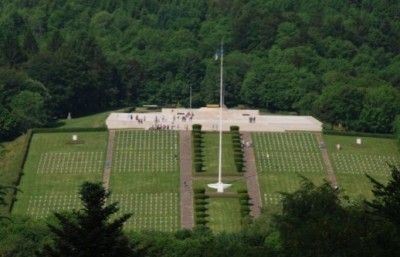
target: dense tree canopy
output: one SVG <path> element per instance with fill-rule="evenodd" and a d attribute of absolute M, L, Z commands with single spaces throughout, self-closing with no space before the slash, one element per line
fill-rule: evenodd
<path fill-rule="evenodd" d="M 197 1 L 113 0 L 89 1 L 2 0 L 0 6 L 0 73 L 7 73 L 6 80 L 0 75 L 0 111 L 5 114 L 0 123 L 3 128 L 0 137 L 10 136 L 10 126 L 22 130 L 28 126 L 42 126 L 51 117 L 65 117 L 70 112 L 77 116 L 113 107 L 147 104 L 169 105 L 174 104 L 189 105 L 189 89 L 193 88 L 193 106 L 197 107 L 218 101 L 219 64 L 211 58 L 223 39 L 225 47 L 225 72 L 226 104 L 230 107 L 242 104 L 275 112 L 287 111 L 313 115 L 332 125 L 340 124 L 347 129 L 384 133 L 392 133 L 394 117 L 400 112 L 400 74 L 400 23 L 397 16 L 400 11 L 400 3 L 389 0 L 332 1 L 256 0 L 215 1 L 201 0 Z M 42 120 L 23 124 L 18 120 L 22 116 L 12 111 L 11 100 L 25 90 L 31 91 L 44 107 L 45 113 L 34 115 Z M 33 88 L 25 89 L 24 84 L 29 80 L 42 85 L 46 92 L 37 92 Z"/>

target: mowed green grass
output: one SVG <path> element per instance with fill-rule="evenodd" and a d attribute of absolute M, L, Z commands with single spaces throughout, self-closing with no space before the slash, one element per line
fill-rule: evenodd
<path fill-rule="evenodd" d="M 208 223 L 207 225 L 215 232 L 228 232 L 239 231 L 241 227 L 240 218 L 240 206 L 238 198 L 209 198 L 207 207 L 209 216 L 207 217 Z M 205 188 L 207 192 L 215 193 L 217 189 L 209 188 L 207 184 L 215 183 L 218 181 L 219 157 L 219 133 L 211 132 L 203 133 L 204 141 L 204 166 L 205 171 L 200 174 L 194 173 L 194 188 Z M 232 185 L 223 192 L 232 193 L 236 193 L 238 190 L 247 189 L 246 182 L 239 172 L 238 173 L 234 164 L 232 137 L 230 133 L 222 133 L 222 182 Z M 231 177 L 225 178 L 230 175 Z"/>
<path fill-rule="evenodd" d="M 111 201 L 119 201 L 120 213 L 133 213 L 133 215 L 127 222 L 124 227 L 127 230 L 134 230 L 177 231 L 180 227 L 180 194 L 179 181 L 180 177 L 179 168 L 179 133 L 174 131 L 130 131 L 117 131 L 115 140 L 112 164 L 112 172 L 110 180 Z"/>
<path fill-rule="evenodd" d="M 209 204 L 206 206 L 208 207 L 209 221 L 207 225 L 209 227 L 216 233 L 223 232 L 236 232 L 240 230 L 241 228 L 240 218 L 241 220 L 240 211 L 240 204 L 238 198 L 208 198 Z"/>
<path fill-rule="evenodd" d="M 80 204 L 78 195 L 79 187 L 84 181 L 101 182 L 104 166 L 107 141 L 107 132 L 81 132 L 76 134 L 81 143 L 77 144 L 71 144 L 73 133 L 46 133 L 33 135 L 20 186 L 21 192 L 17 194 L 17 198 L 13 210 L 13 214 L 24 214 L 33 216 L 35 218 L 45 218 L 54 211 L 61 211 L 75 208 L 79 208 Z"/>
<path fill-rule="evenodd" d="M 281 198 L 280 192 L 293 192 L 299 188 L 304 177 L 316 184 L 322 184 L 327 178 L 327 172 L 323 162 L 318 143 L 314 133 L 296 132 L 256 132 L 252 134 L 253 146 L 255 151 L 258 176 L 262 201 L 264 206 L 278 205 Z"/>
<path fill-rule="evenodd" d="M 203 133 L 204 141 L 204 166 L 205 171 L 204 173 L 212 175 L 218 176 L 219 158 L 219 133 L 211 132 Z M 222 140 L 222 166 L 221 164 L 222 173 L 227 175 L 231 174 L 236 175 L 238 174 L 234 162 L 233 148 L 232 141 L 232 137 L 230 133 L 223 133 Z"/>
<path fill-rule="evenodd" d="M 14 185 L 17 183 L 19 174 L 20 166 L 21 161 L 23 157 L 23 149 L 24 143 L 27 137 L 26 135 L 23 135 L 11 142 L 5 142 L 1 144 L 4 150 L 3 154 L 0 157 L 0 183 L 4 185 Z M 5 206 L 0 206 L 0 216 L 4 216 L 9 215 L 8 211 L 10 206 L 9 204 L 12 200 L 13 194 L 13 190 L 9 189 L 6 193 L 5 198 L 7 205 Z"/>
<path fill-rule="evenodd" d="M 104 112 L 90 115 L 82 117 L 75 118 L 73 113 L 72 115 L 72 119 L 61 119 L 57 122 L 61 124 L 60 128 L 91 128 L 104 127 L 106 126 L 105 122 L 109 115 L 113 112 L 122 112 L 126 110 L 124 109 L 119 109 L 117 110 Z"/>
<path fill-rule="evenodd" d="M 371 191 L 372 185 L 370 181 L 366 178 L 365 174 L 368 174 L 383 183 L 386 183 L 390 175 L 390 169 L 387 163 L 396 164 L 400 164 L 400 156 L 394 139 L 387 139 L 367 137 L 361 137 L 362 144 L 358 145 L 356 141 L 358 137 L 348 136 L 324 135 L 323 138 L 328 150 L 331 161 L 334 169 L 338 184 L 342 191 L 352 199 L 371 198 L 373 195 Z M 335 149 L 337 144 L 340 144 L 341 148 L 340 150 Z"/>

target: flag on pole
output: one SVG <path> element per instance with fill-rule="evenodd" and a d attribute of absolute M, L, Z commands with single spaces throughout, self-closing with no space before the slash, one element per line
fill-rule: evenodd
<path fill-rule="evenodd" d="M 223 51 L 222 48 L 219 48 L 215 54 L 214 58 L 216 62 L 216 60 L 219 60 L 217 59 L 223 55 Z"/>

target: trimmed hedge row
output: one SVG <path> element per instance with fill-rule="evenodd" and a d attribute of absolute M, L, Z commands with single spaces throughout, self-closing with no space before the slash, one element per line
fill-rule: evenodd
<path fill-rule="evenodd" d="M 193 124 L 192 127 L 192 141 L 194 156 L 194 166 L 195 172 L 202 172 L 203 170 L 204 165 L 203 160 L 203 147 L 204 143 L 202 134 L 201 129 L 202 126 L 199 124 Z"/>
<path fill-rule="evenodd" d="M 373 133 L 357 132 L 345 131 L 327 130 L 323 129 L 323 134 L 327 135 L 331 135 L 350 136 L 368 137 L 383 138 L 387 138 L 391 139 L 395 138 L 395 135 L 391 134 L 383 134 Z"/>
<path fill-rule="evenodd" d="M 206 226 L 208 222 L 206 218 L 210 215 L 207 214 L 208 206 L 207 208 L 208 203 L 207 198 L 208 200 L 208 197 L 205 193 L 205 189 L 203 188 L 196 188 L 192 191 L 194 191 L 194 200 L 195 220 L 195 224 L 198 226 Z"/>
<path fill-rule="evenodd" d="M 33 133 L 53 133 L 72 132 L 93 132 L 108 131 L 107 127 L 99 127 L 95 128 L 56 128 L 58 129 L 50 128 L 37 128 L 32 130 Z"/>
<path fill-rule="evenodd" d="M 232 142 L 234 154 L 234 160 L 237 172 L 244 172 L 244 159 L 243 146 L 240 133 L 239 131 L 239 127 L 237 126 L 232 126 L 230 127 Z"/>
<path fill-rule="evenodd" d="M 240 212 L 242 219 L 250 217 L 250 206 L 252 205 L 250 201 L 251 199 L 249 195 L 247 190 L 238 190 L 238 197 L 240 205 Z"/>

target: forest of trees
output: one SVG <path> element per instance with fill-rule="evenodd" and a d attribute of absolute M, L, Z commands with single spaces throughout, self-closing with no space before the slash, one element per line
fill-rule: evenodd
<path fill-rule="evenodd" d="M 313 115 L 331 125 L 340 125 L 345 129 L 377 133 L 393 133 L 395 116 L 400 113 L 400 21 L 400 2 L 391 0 L 200 0 L 194 1 L 178 0 L 1 0 L 0 8 L 0 139 L 12 137 L 28 128 L 44 126 L 56 118 L 65 118 L 70 111 L 74 117 L 117 107 L 148 104 L 189 106 L 189 87 L 193 88 L 193 107 L 200 107 L 218 101 L 219 66 L 212 58 L 223 39 L 224 45 L 226 104 L 229 108 L 241 105 L 276 112 L 290 112 Z"/>

